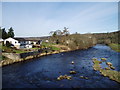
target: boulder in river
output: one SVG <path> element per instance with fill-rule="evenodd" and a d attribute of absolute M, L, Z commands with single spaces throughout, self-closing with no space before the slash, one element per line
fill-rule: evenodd
<path fill-rule="evenodd" d="M 76 74 L 76 71 L 70 71 L 70 74 Z"/>
<path fill-rule="evenodd" d="M 101 58 L 102 61 L 106 61 L 108 59 L 104 58 Z"/>
<path fill-rule="evenodd" d="M 97 58 L 92 58 L 92 60 L 97 60 Z"/>
<path fill-rule="evenodd" d="M 105 70 L 110 70 L 110 67 L 106 67 Z"/>
<path fill-rule="evenodd" d="M 111 62 L 107 62 L 105 63 L 109 66 L 112 66 L 112 63 Z"/>
<path fill-rule="evenodd" d="M 110 66 L 110 68 L 114 70 L 115 68 L 116 67 Z"/>
<path fill-rule="evenodd" d="M 88 77 L 80 76 L 80 78 L 84 79 L 88 79 Z"/>
<path fill-rule="evenodd" d="M 64 76 L 60 75 L 57 79 L 58 80 L 66 79 L 71 80 L 72 77 L 67 75 L 62 75 Z"/>
<path fill-rule="evenodd" d="M 74 64 L 74 61 L 72 61 L 71 64 Z"/>

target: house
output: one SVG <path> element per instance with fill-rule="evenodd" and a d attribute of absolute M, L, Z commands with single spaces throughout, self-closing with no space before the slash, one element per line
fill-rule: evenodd
<path fill-rule="evenodd" d="M 18 50 L 20 48 L 20 44 L 18 40 L 13 39 L 13 38 L 10 37 L 4 40 L 4 44 L 7 45 L 8 43 L 8 41 L 11 45 L 12 46 L 16 47 Z"/>
<path fill-rule="evenodd" d="M 14 38 L 19 41 L 20 45 L 23 46 L 21 45 L 31 44 L 31 41 L 27 40 L 24 38 Z"/>
<path fill-rule="evenodd" d="M 18 40 L 21 45 L 31 44 L 34 45 L 38 44 L 42 44 L 42 40 L 34 38 L 16 38 L 14 39 Z"/>
<path fill-rule="evenodd" d="M 19 41 L 20 45 L 20 48 L 24 48 L 28 49 L 33 47 L 32 42 L 33 41 L 27 40 L 24 38 L 14 38 Z"/>
<path fill-rule="evenodd" d="M 28 49 L 34 47 L 32 46 L 34 45 L 29 44 L 25 45 L 25 49 L 26 47 Z"/>
<path fill-rule="evenodd" d="M 14 38 L 19 41 L 20 45 L 20 48 L 32 48 L 34 44 L 35 45 L 41 45 L 42 44 L 42 40 L 41 40 L 37 38 Z"/>

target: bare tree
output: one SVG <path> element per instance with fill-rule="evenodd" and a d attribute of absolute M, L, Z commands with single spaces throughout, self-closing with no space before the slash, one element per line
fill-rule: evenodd
<path fill-rule="evenodd" d="M 64 27 L 63 34 L 67 36 L 68 35 L 70 34 L 68 30 L 68 28 Z"/>
<path fill-rule="evenodd" d="M 54 33 L 54 31 L 50 31 L 52 32 L 48 33 L 52 36 Z"/>

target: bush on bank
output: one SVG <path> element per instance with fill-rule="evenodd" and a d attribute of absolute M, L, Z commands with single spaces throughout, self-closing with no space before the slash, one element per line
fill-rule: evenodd
<path fill-rule="evenodd" d="M 50 42 L 53 43 L 57 43 L 62 45 L 66 45 L 67 46 L 73 50 L 78 49 L 86 49 L 90 47 L 91 47 L 96 44 L 96 40 L 92 35 L 86 34 L 88 35 L 76 34 L 72 34 L 67 36 L 65 35 L 53 37 L 50 37 Z"/>

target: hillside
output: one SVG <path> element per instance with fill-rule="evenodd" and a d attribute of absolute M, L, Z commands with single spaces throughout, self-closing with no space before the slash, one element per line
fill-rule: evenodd
<path fill-rule="evenodd" d="M 120 44 L 120 39 L 119 41 L 120 36 L 119 38 L 120 33 L 120 29 L 119 31 L 108 33 L 94 33 L 93 36 L 97 39 L 97 43 L 104 44 L 116 43 Z"/>

